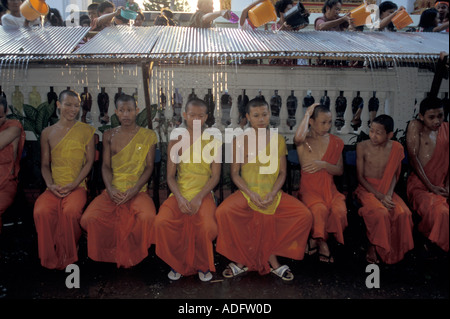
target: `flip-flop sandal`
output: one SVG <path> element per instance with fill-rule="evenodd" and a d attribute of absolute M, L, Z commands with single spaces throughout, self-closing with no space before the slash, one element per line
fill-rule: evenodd
<path fill-rule="evenodd" d="M 179 280 L 182 276 L 181 274 L 176 272 L 175 270 L 171 269 L 171 270 L 168 275 L 168 278 L 171 280 L 175 281 Z"/>
<path fill-rule="evenodd" d="M 334 259 L 332 255 L 328 255 L 320 254 L 319 252 L 319 261 L 327 264 L 332 264 L 334 263 Z"/>
<path fill-rule="evenodd" d="M 315 247 L 311 247 L 311 239 L 308 239 L 307 244 L 306 251 L 305 253 L 310 256 L 312 256 L 317 253 L 318 249 L 318 247 L 317 242 Z"/>
<path fill-rule="evenodd" d="M 222 274 L 225 278 L 232 278 L 242 274 L 248 271 L 248 268 L 244 266 L 243 268 L 239 268 L 235 263 L 231 262 L 228 266 L 229 267 L 225 269 Z M 231 274 L 228 272 L 231 271 Z"/>
<path fill-rule="evenodd" d="M 203 282 L 207 282 L 210 281 L 213 277 L 213 276 L 210 271 L 205 272 L 199 271 L 198 272 L 199 279 Z"/>
<path fill-rule="evenodd" d="M 291 281 L 294 279 L 294 275 L 292 273 L 290 269 L 287 265 L 283 265 L 276 269 L 271 268 L 271 272 L 280 278 L 285 281 Z"/>

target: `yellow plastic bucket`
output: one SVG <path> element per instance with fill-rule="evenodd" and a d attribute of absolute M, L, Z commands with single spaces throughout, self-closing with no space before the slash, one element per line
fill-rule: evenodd
<path fill-rule="evenodd" d="M 252 25 L 258 28 L 259 27 L 270 22 L 278 20 L 277 19 L 277 17 L 274 5 L 269 1 L 271 0 L 267 0 L 254 7 L 248 12 L 248 16 Z"/>
<path fill-rule="evenodd" d="M 21 13 L 27 20 L 32 21 L 36 20 L 38 18 L 43 15 L 47 15 L 49 11 L 49 7 L 45 2 L 45 0 L 25 0 L 20 7 L 20 11 Z"/>
<path fill-rule="evenodd" d="M 400 10 L 391 20 L 397 30 L 400 30 L 408 26 L 413 23 L 413 21 L 409 14 L 405 11 L 407 10 Z"/>
<path fill-rule="evenodd" d="M 368 23 L 366 22 L 371 22 L 370 17 L 370 12 L 367 8 L 367 6 L 364 2 L 363 4 L 359 6 L 351 11 L 351 17 L 355 26 L 360 26 L 365 25 Z"/>

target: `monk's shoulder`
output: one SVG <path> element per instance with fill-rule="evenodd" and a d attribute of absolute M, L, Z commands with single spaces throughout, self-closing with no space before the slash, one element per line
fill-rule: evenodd
<path fill-rule="evenodd" d="M 4 124 L 6 128 L 12 127 L 16 127 L 22 129 L 23 129 L 23 126 L 19 120 L 13 119 L 8 119 Z"/>
<path fill-rule="evenodd" d="M 398 151 L 402 151 L 404 149 L 403 145 L 399 142 L 391 140 L 391 142 L 390 140 L 392 150 Z"/>
<path fill-rule="evenodd" d="M 92 126 L 88 124 L 81 122 L 77 122 L 78 127 L 79 126 L 81 130 L 86 131 L 90 133 L 91 132 L 95 132 L 96 129 Z"/>
<path fill-rule="evenodd" d="M 419 135 L 422 131 L 424 126 L 422 122 L 418 120 L 414 120 L 409 123 L 407 133 L 409 135 Z"/>
<path fill-rule="evenodd" d="M 343 149 L 344 145 L 345 145 L 343 140 L 339 137 L 335 135 L 331 134 L 329 134 L 330 138 L 330 142 L 331 142 L 339 147 L 342 147 Z"/>
<path fill-rule="evenodd" d="M 156 144 L 157 142 L 157 137 L 156 132 L 150 129 L 141 127 L 140 129 L 143 134 L 144 134 L 150 145 Z"/>

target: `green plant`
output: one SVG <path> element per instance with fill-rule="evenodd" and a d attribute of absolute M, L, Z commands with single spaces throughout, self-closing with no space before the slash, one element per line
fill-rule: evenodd
<path fill-rule="evenodd" d="M 44 102 L 36 108 L 28 104 L 24 104 L 23 107 L 24 114 L 15 108 L 10 106 L 11 113 L 6 118 L 19 120 L 22 124 L 25 131 L 29 131 L 33 132 L 38 140 L 39 140 L 43 130 L 47 127 L 56 123 L 59 119 L 53 116 L 55 109 L 55 102 L 47 103 L 49 102 Z"/>

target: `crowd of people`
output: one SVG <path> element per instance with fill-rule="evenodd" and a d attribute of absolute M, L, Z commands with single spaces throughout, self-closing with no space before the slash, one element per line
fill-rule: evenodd
<path fill-rule="evenodd" d="M 146 19 L 141 7 L 133 0 L 128 0 L 125 5 L 116 7 L 112 1 L 105 1 L 89 5 L 87 9 L 88 13 L 80 16 L 78 23 L 82 26 L 91 26 L 93 31 L 99 31 L 108 26 L 115 25 L 129 24 L 131 21 L 121 15 L 122 9 L 136 12 L 137 16 L 134 22 L 134 26 L 143 26 Z M 355 26 L 350 12 L 341 16 L 342 0 L 325 0 L 322 10 L 323 16 L 316 18 L 313 24 L 315 30 L 339 31 L 359 31 L 364 30 L 364 26 Z M 449 32 L 449 1 L 436 1 L 435 7 L 427 9 L 422 12 L 417 28 L 413 27 L 409 30 L 424 32 Z M 232 12 L 228 10 L 222 10 L 214 11 L 213 0 L 199 0 L 196 11 L 191 18 L 187 26 L 191 27 L 206 28 L 212 27 L 215 20 L 221 16 L 228 20 Z M 41 25 L 40 19 L 33 21 L 28 21 L 20 14 L 20 6 L 24 0 L 2 0 L 0 8 L 1 24 L 6 27 L 19 27 Z M 383 1 L 379 6 L 379 10 L 376 21 L 372 25 L 371 30 L 384 31 L 396 31 L 392 19 L 401 11 L 406 9 L 402 6 L 398 7 L 393 1 Z M 278 0 L 274 6 L 279 20 L 271 26 L 272 30 L 279 30 L 296 31 L 307 26 L 293 27 L 287 24 L 285 20 L 285 14 L 295 6 L 294 0 Z M 180 24 L 174 19 L 174 14 L 169 8 L 163 8 L 155 20 L 151 25 L 166 26 L 176 26 Z M 247 12 L 265 0 L 258 0 L 242 10 L 239 27 L 244 30 L 256 29 L 248 18 Z M 52 26 L 62 26 L 66 24 L 58 10 L 51 7 L 45 19 L 45 25 Z M 308 10 L 304 13 L 309 16 Z"/>
<path fill-rule="evenodd" d="M 167 146 L 167 183 L 172 195 L 157 210 L 148 192 L 148 182 L 153 172 L 157 139 L 155 131 L 136 125 L 139 110 L 134 97 L 122 93 L 115 102 L 115 112 L 122 126 L 104 132 L 101 170 L 105 189 L 96 197 L 88 201 L 86 178 L 92 169 L 95 156 L 94 127 L 78 121 L 81 100 L 79 94 L 69 89 L 60 93 L 57 105 L 60 115 L 59 121 L 43 131 L 41 138 L 41 172 L 47 188 L 35 202 L 33 215 L 38 238 L 38 251 L 42 267 L 53 269 L 63 269 L 79 260 L 77 246 L 83 230 L 87 233 L 88 255 L 93 261 L 115 263 L 118 267 L 131 268 L 147 257 L 150 246 L 155 244 L 155 253 L 171 268 L 168 277 L 172 280 L 196 274 L 203 281 L 210 281 L 215 271 L 214 250 L 231 261 L 222 276 L 229 279 L 251 270 L 264 274 L 272 273 L 289 282 L 295 277 L 289 267 L 279 262 L 279 256 L 301 261 L 305 254 L 317 256 L 322 263 L 335 263 L 328 241 L 331 237 L 344 246 L 344 232 L 348 225 L 346 198 L 335 185 L 334 177 L 344 174 L 343 140 L 329 133 L 332 123 L 330 108 L 320 104 L 311 104 L 299 126 L 294 139 L 301 168 L 301 181 L 297 198 L 282 191 L 287 175 L 287 147 L 284 137 L 270 130 L 270 107 L 264 99 L 256 98 L 247 103 L 245 114 L 250 130 L 234 138 L 232 144 L 231 179 L 238 189 L 217 206 L 213 191 L 221 180 L 222 142 L 204 129 L 208 116 L 208 105 L 197 97 L 186 102 L 183 117 L 186 127 Z M 427 240 L 427 246 L 449 252 L 449 210 L 449 125 L 445 121 L 442 100 L 429 96 L 421 102 L 419 117 L 409 125 L 407 133 L 407 152 L 412 172 L 409 177 L 406 200 L 393 192 L 399 180 L 405 150 L 400 143 L 393 141 L 394 121 L 390 116 L 381 115 L 373 119 L 368 140 L 357 144 L 357 174 L 359 185 L 354 193 L 361 206 L 358 212 L 365 222 L 368 243 L 366 259 L 368 263 L 397 264 L 414 248 L 412 212 L 420 216 L 419 230 Z M 13 202 L 17 191 L 21 155 L 26 139 L 20 121 L 6 119 L 7 99 L 0 97 L 0 217 Z"/>
<path fill-rule="evenodd" d="M 185 106 L 183 117 L 187 129 L 168 144 L 167 183 L 172 194 L 157 210 L 148 192 L 148 182 L 154 170 L 157 137 L 154 131 L 137 125 L 135 120 L 139 112 L 135 98 L 123 93 L 115 102 L 115 113 L 122 125 L 104 133 L 101 171 L 105 188 L 96 198 L 88 203 L 86 179 L 93 166 L 95 156 L 94 127 L 76 120 L 81 108 L 79 94 L 68 89 L 60 93 L 57 105 L 60 115 L 59 121 L 43 131 L 41 138 L 41 172 L 47 188 L 36 201 L 33 215 L 38 238 L 39 257 L 43 268 L 62 269 L 78 261 L 77 245 L 84 229 L 87 234 L 88 255 L 93 261 L 115 263 L 118 267 L 131 268 L 147 257 L 150 246 L 155 245 L 156 255 L 168 264 L 170 280 L 177 280 L 184 276 L 198 275 L 201 281 L 210 281 L 215 271 L 214 250 L 231 261 L 222 275 L 229 279 L 254 270 L 262 274 L 272 273 L 285 281 L 293 281 L 294 275 L 289 266 L 280 264 L 279 257 L 302 260 L 305 254 L 316 255 L 324 263 L 335 263 L 328 241 L 331 237 L 344 246 L 344 232 L 348 225 L 345 196 L 337 190 L 333 177 L 343 174 L 343 141 L 329 132 L 333 122 L 330 109 L 320 104 L 311 104 L 299 126 L 294 139 L 301 168 L 302 177 L 297 198 L 282 191 L 287 171 L 287 147 L 284 137 L 269 131 L 271 108 L 264 100 L 256 98 L 246 103 L 245 116 L 256 142 L 265 137 L 266 144 L 251 143 L 250 135 L 234 139 L 230 178 L 239 189 L 217 206 L 212 192 L 221 180 L 222 142 L 206 134 L 203 127 L 208 118 L 208 104 L 200 99 L 190 99 Z M 393 140 L 394 120 L 385 114 L 372 119 L 369 140 L 357 144 L 357 174 L 359 185 L 354 194 L 362 207 L 358 211 L 365 223 L 369 244 L 366 257 L 368 263 L 398 264 L 414 247 L 412 211 L 421 217 L 418 227 L 429 243 L 448 253 L 449 246 L 449 126 L 444 120 L 444 108 L 441 99 L 429 97 L 421 101 L 419 117 L 408 126 L 407 147 L 412 172 L 409 178 L 406 200 L 394 193 L 405 154 L 403 146 Z M 0 217 L 11 204 L 17 191 L 21 154 L 26 139 L 21 122 L 6 119 L 7 100 L 0 96 Z M 128 1 L 126 7 L 115 7 L 109 0 L 88 7 L 88 16 L 79 19 L 96 30 L 127 23 L 122 17 L 121 10 L 139 10 L 133 1 Z M 353 28 L 351 15 L 340 16 L 341 0 L 325 0 L 323 16 L 316 19 L 314 25 L 317 30 L 345 31 Z M 191 18 L 191 26 L 209 28 L 217 17 L 227 17 L 231 11 L 213 11 L 212 0 L 199 0 L 197 12 Z M 424 19 L 435 21 L 430 26 L 423 24 L 423 31 L 448 31 L 448 2 L 438 2 L 431 18 Z M 1 18 L 3 24 L 24 25 L 30 23 L 20 16 L 20 0 L 1 0 L 9 12 Z M 392 31 L 391 19 L 402 9 L 387 0 L 381 4 L 379 30 Z M 276 7 L 280 21 L 274 28 L 290 30 L 282 15 L 293 7 L 291 0 L 280 0 Z M 163 9 L 158 20 L 161 25 L 176 25 L 171 10 Z M 244 10 L 239 24 L 242 29 L 254 28 L 248 20 L 248 12 L 258 1 Z M 48 23 L 60 24 L 62 20 L 56 12 L 50 11 Z M 271 160 L 265 160 L 268 152 Z M 274 170 L 269 166 L 276 162 Z M 201 133 L 196 137 L 197 127 Z"/>

